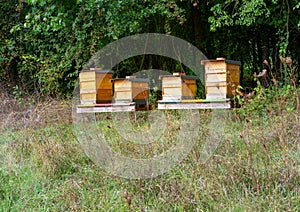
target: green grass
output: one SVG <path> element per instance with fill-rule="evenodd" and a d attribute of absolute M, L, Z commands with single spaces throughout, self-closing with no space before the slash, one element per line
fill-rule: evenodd
<path fill-rule="evenodd" d="M 42 211 L 212 211 L 300 211 L 299 184 L 299 115 L 297 111 L 283 111 L 279 116 L 266 114 L 262 116 L 254 113 L 249 114 L 245 113 L 241 116 L 236 115 L 234 110 L 230 111 L 226 118 L 225 131 L 220 143 L 213 155 L 204 164 L 199 161 L 202 147 L 209 133 L 210 111 L 200 111 L 199 115 L 202 121 L 202 125 L 198 132 L 199 138 L 194 148 L 188 157 L 166 174 L 152 179 L 133 180 L 112 176 L 98 167 L 87 157 L 77 141 L 72 124 L 61 121 L 50 122 L 35 128 L 25 128 L 13 131 L 4 131 L 0 136 L 0 211 L 23 211 L 27 210 Z M 137 150 L 122 143 L 122 137 L 116 133 L 112 122 L 108 119 L 97 123 L 98 127 L 110 137 L 115 149 L 130 155 L 131 151 L 142 157 L 142 153 L 148 152 L 147 156 L 152 156 L 148 149 L 154 148 L 158 151 L 157 143 L 147 147 L 147 151 L 141 148 Z M 143 119 L 140 124 L 134 126 L 146 130 L 148 125 Z M 168 125 L 172 132 L 177 131 L 174 122 Z M 128 197 L 124 198 L 124 192 L 128 192 Z"/>

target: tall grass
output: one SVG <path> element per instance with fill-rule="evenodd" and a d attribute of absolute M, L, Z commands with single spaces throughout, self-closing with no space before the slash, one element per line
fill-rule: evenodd
<path fill-rule="evenodd" d="M 24 211 L 28 210 L 43 211 L 300 211 L 299 161 L 300 115 L 297 106 L 295 91 L 293 86 L 282 85 L 265 88 L 259 85 L 256 89 L 256 96 L 251 100 L 245 100 L 242 108 L 229 110 L 226 118 L 225 131 L 220 143 L 213 155 L 203 164 L 200 159 L 202 147 L 209 135 L 211 114 L 209 110 L 198 112 L 202 121 L 198 140 L 189 156 L 167 173 L 152 179 L 131 180 L 113 176 L 96 166 L 93 162 L 84 152 L 77 141 L 70 118 L 71 114 L 70 102 L 53 100 L 24 107 L 9 99 L 1 102 L 6 110 L 1 112 L 0 159 L 0 211 Z M 122 150 L 130 156 L 130 151 L 138 151 L 130 146 L 126 146 L 113 130 L 113 123 L 108 119 L 103 119 L 97 124 L 102 131 L 106 130 L 107 136 L 114 137 L 115 150 Z M 147 127 L 147 123 L 143 118 L 140 124 L 134 125 L 138 128 Z M 139 155 L 144 151 L 149 157 L 153 155 L 150 148 L 146 150 L 140 149 Z M 169 125 L 173 130 L 177 130 L 175 125 Z"/>

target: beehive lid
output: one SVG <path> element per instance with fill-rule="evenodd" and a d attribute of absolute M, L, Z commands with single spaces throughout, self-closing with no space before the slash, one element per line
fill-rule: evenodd
<path fill-rule="evenodd" d="M 202 60 L 201 63 L 203 65 L 205 65 L 205 63 L 216 62 L 224 62 L 228 64 L 230 64 L 239 65 L 240 67 L 241 63 L 242 62 L 233 60 L 228 60 L 222 57 L 221 57 L 219 58 L 218 58 L 210 60 Z"/>
<path fill-rule="evenodd" d="M 103 70 L 100 68 L 91 68 L 89 69 L 85 69 L 80 72 L 80 73 L 85 72 L 90 72 L 101 73 L 105 74 L 109 73 L 113 73 L 113 70 Z"/>

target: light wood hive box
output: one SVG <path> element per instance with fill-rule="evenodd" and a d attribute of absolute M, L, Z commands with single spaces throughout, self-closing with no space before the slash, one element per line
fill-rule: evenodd
<path fill-rule="evenodd" d="M 218 58 L 215 60 L 205 60 L 200 62 L 205 68 L 205 83 L 206 95 L 206 99 L 223 99 L 232 97 L 234 92 L 240 83 L 240 67 L 241 63 L 239 61 L 227 60 L 224 58 Z"/>
<path fill-rule="evenodd" d="M 149 79 L 137 78 L 130 76 L 126 78 L 116 79 L 112 80 L 114 88 L 114 96 L 115 102 L 132 102 L 134 101 L 138 103 L 141 102 L 144 104 L 147 104 L 148 100 L 149 93 L 149 89 L 148 85 Z"/>
<path fill-rule="evenodd" d="M 191 99 L 195 99 L 196 95 L 197 88 L 196 83 L 197 77 L 193 76 L 187 76 L 183 73 L 175 73 L 172 75 L 162 75 L 161 74 L 160 79 L 162 82 L 162 99 L 165 100 L 176 100 Z"/>
<path fill-rule="evenodd" d="M 80 90 L 80 96 L 81 104 L 88 104 L 103 103 L 107 103 L 112 102 L 112 85 L 111 81 L 113 72 L 108 70 L 96 70 L 94 71 L 86 71 L 80 72 L 79 76 Z"/>

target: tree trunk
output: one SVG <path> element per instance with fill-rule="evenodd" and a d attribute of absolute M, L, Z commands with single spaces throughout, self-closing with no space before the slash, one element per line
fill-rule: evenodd
<path fill-rule="evenodd" d="M 202 36 L 202 32 L 201 17 L 200 10 L 195 7 L 192 7 L 191 10 L 192 12 L 194 33 L 195 45 L 198 49 L 201 49 Z"/>

